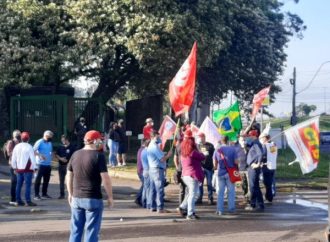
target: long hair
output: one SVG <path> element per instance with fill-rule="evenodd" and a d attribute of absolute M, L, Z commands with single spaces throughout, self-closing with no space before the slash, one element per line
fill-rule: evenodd
<path fill-rule="evenodd" d="M 181 144 L 181 154 L 183 157 L 187 157 L 190 156 L 193 151 L 197 149 L 197 147 L 195 141 L 193 137 L 188 137 L 190 138 L 184 138 L 184 139 Z"/>

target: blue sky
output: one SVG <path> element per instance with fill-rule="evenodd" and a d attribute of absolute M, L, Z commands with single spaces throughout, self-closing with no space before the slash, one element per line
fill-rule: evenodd
<path fill-rule="evenodd" d="M 297 5 L 291 0 L 282 0 L 285 4 L 283 10 L 298 14 L 303 19 L 307 29 L 304 33 L 304 38 L 300 39 L 292 37 L 286 49 L 286 52 L 288 56 L 283 76 L 280 77 L 278 83 L 283 89 L 282 93 L 276 95 L 277 101 L 271 105 L 269 110 L 274 114 L 278 116 L 288 114 L 292 111 L 292 87 L 289 83 L 289 79 L 292 78 L 293 66 L 297 68 L 297 90 L 298 92 L 306 87 L 322 63 L 330 60 L 330 0 L 300 0 Z M 305 91 L 297 95 L 297 105 L 302 102 L 309 104 L 313 104 L 317 106 L 317 111 L 313 114 L 318 114 L 324 112 L 330 113 L 330 62 L 323 65 L 319 73 L 310 87 Z"/>

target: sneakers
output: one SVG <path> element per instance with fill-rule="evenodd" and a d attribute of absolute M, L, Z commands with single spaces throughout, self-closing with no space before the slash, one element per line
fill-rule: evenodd
<path fill-rule="evenodd" d="M 188 220 L 196 220 L 200 218 L 194 214 L 190 215 L 189 215 L 185 218 Z"/>
<path fill-rule="evenodd" d="M 176 209 L 176 210 L 178 213 L 179 214 L 183 217 L 187 216 L 187 210 L 180 207 L 179 207 L 177 208 Z"/>
<path fill-rule="evenodd" d="M 27 206 L 31 206 L 29 207 L 36 206 L 38 205 L 34 203 L 30 201 L 31 202 L 28 202 L 24 205 Z"/>
<path fill-rule="evenodd" d="M 15 201 L 11 201 L 10 200 L 9 205 L 14 206 L 16 206 L 16 202 Z"/>
<path fill-rule="evenodd" d="M 15 203 L 15 205 L 16 207 L 21 206 L 25 206 L 25 203 L 21 201 L 19 201 Z"/>
<path fill-rule="evenodd" d="M 249 205 L 245 207 L 245 210 L 248 211 L 255 211 L 256 209 L 257 208 L 250 206 L 252 205 Z"/>
<path fill-rule="evenodd" d="M 41 198 L 44 199 L 52 199 L 52 197 L 47 194 L 46 195 L 42 195 Z"/>
<path fill-rule="evenodd" d="M 42 199 L 40 196 L 36 196 L 35 195 L 34 200 L 39 201 L 43 200 Z"/>

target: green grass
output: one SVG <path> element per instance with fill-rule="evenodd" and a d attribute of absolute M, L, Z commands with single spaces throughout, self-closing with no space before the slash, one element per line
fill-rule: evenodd
<path fill-rule="evenodd" d="M 290 118 L 276 118 L 270 120 L 272 129 L 273 128 L 279 128 L 282 126 L 286 129 L 290 127 L 291 127 L 290 122 Z M 323 115 L 321 116 L 320 117 L 320 131 L 330 131 L 330 115 Z M 298 123 L 306 120 L 312 118 L 310 117 L 299 117 L 298 119 Z M 269 122 L 270 121 L 265 121 L 265 123 L 264 125 Z"/>
<path fill-rule="evenodd" d="M 276 177 L 280 178 L 289 179 L 302 179 L 323 178 L 327 178 L 329 174 L 329 172 L 330 154 L 321 153 L 320 156 L 320 160 L 318 166 L 315 170 L 308 174 L 303 175 L 301 171 L 300 167 L 298 163 L 294 163 L 294 164 L 289 166 L 288 163 L 289 163 L 295 159 L 295 156 L 291 149 L 287 148 L 289 149 L 283 150 L 279 150 L 277 165 Z"/>

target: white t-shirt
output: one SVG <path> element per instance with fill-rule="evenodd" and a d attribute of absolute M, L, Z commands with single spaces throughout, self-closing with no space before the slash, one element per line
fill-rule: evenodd
<path fill-rule="evenodd" d="M 276 144 L 273 142 L 269 143 L 267 143 L 265 144 L 267 151 L 267 168 L 271 170 L 276 170 L 277 161 L 278 151 Z"/>

